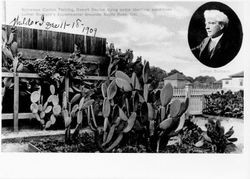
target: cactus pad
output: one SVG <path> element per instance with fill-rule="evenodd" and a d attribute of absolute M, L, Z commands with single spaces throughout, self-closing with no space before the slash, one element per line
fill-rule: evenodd
<path fill-rule="evenodd" d="M 165 85 L 161 91 L 160 96 L 160 98 L 162 106 L 164 106 L 168 105 L 171 100 L 173 96 L 173 88 L 171 84 L 169 83 Z"/>

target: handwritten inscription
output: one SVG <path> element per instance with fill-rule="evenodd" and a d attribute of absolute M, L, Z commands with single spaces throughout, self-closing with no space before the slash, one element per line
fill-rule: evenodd
<path fill-rule="evenodd" d="M 10 23 L 10 25 L 17 26 L 30 26 L 28 27 L 34 26 L 38 26 L 43 27 L 47 30 L 54 29 L 81 29 L 81 32 L 87 35 L 90 35 L 95 37 L 97 32 L 97 28 L 92 28 L 88 26 L 85 25 L 81 19 L 79 19 L 79 18 L 70 23 L 65 20 L 66 21 L 58 22 L 54 22 L 46 21 L 44 16 L 43 14 L 39 20 L 34 20 L 30 18 L 24 17 L 20 18 L 19 16 L 15 17 Z"/>

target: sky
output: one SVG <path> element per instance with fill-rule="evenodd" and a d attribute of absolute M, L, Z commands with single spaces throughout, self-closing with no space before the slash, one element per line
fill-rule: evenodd
<path fill-rule="evenodd" d="M 189 47 L 187 37 L 189 22 L 195 10 L 201 6 L 204 2 L 152 2 L 146 2 L 142 1 L 138 2 L 104 2 L 85 2 L 77 1 L 73 2 L 61 1 L 45 1 L 41 2 L 25 1 L 20 2 L 10 1 L 6 1 L 6 11 L 4 19 L 8 25 L 15 17 L 29 17 L 32 19 L 40 19 L 41 14 L 45 14 L 45 20 L 56 23 L 65 21 L 73 23 L 78 17 L 86 26 L 97 29 L 96 36 L 106 38 L 109 43 L 114 43 L 116 48 L 120 48 L 123 52 L 127 49 L 132 49 L 135 57 L 140 56 L 144 59 L 149 61 L 151 66 L 157 66 L 169 73 L 172 69 L 176 69 L 191 77 L 204 76 L 206 75 L 213 76 L 218 80 L 229 77 L 231 75 L 243 71 L 245 62 L 244 53 L 244 35 L 243 38 L 243 44 L 240 51 L 233 61 L 223 67 L 214 69 L 205 66 L 196 59 L 191 52 Z M 244 34 L 244 26 L 246 18 L 244 20 L 244 3 L 230 2 L 225 2 L 225 4 L 232 8 L 239 18 L 242 24 Z M 108 13 L 116 13 L 116 9 L 124 9 L 129 10 L 134 13 L 124 16 L 111 15 L 107 16 L 103 15 L 103 9 Z M 81 29 L 51 29 L 51 30 L 82 34 Z M 101 13 L 101 16 L 88 16 L 84 15 L 83 11 L 76 11 L 77 8 L 89 13 L 90 14 Z M 71 15 L 64 16 L 63 13 L 71 13 Z M 33 26 L 32 28 L 42 28 Z"/>

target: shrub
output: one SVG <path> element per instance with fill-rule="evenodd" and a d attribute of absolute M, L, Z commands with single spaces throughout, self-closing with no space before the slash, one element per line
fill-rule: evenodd
<path fill-rule="evenodd" d="M 230 151 L 233 150 L 237 147 L 232 143 L 237 141 L 237 138 L 233 138 L 231 137 L 234 133 L 233 127 L 231 127 L 226 133 L 223 126 L 221 126 L 221 122 L 218 120 L 215 121 L 211 119 L 209 119 L 205 126 L 207 129 L 207 131 L 202 133 L 202 137 L 201 140 L 196 143 L 195 146 L 200 147 L 201 147 L 204 145 L 205 141 L 210 143 L 214 147 L 213 150 L 218 153 L 232 152 Z"/>
<path fill-rule="evenodd" d="M 229 117 L 243 118 L 244 105 L 243 104 L 243 90 L 236 92 L 233 93 L 232 91 L 223 92 L 218 92 L 210 95 L 206 95 L 205 98 L 205 106 L 203 110 L 204 115 L 205 114 L 222 116 Z"/>

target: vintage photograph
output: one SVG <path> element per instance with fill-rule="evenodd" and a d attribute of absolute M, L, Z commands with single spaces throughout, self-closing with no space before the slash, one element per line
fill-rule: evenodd
<path fill-rule="evenodd" d="M 52 2 L 25 2 L 3 1 L 2 46 L 2 103 L 1 152 L 43 152 L 103 153 L 242 153 L 244 148 L 243 134 L 244 118 L 244 64 L 240 51 L 243 35 L 240 19 L 243 6 L 237 3 L 205 3 L 177 2 L 72 2 L 64 1 L 60 3 Z"/>
<path fill-rule="evenodd" d="M 203 64 L 209 67 L 217 68 L 228 64 L 236 56 L 240 49 L 243 37 L 242 27 L 239 19 L 236 15 L 231 8 L 222 3 L 216 2 L 210 2 L 201 6 L 194 14 L 190 22 L 189 31 L 189 43 L 192 51 L 196 58 Z M 198 41 L 199 45 L 193 47 Z M 202 37 L 202 41 L 200 41 Z"/>
<path fill-rule="evenodd" d="M 205 1 L 31 1 L 1 0 L 2 27 L 1 56 L 1 76 L 2 82 L 0 140 L 0 178 L 26 178 L 80 178 L 102 178 L 167 178 L 186 179 L 249 178 L 250 174 L 246 169 L 249 163 L 248 142 L 248 100 L 249 95 L 248 48 L 249 31 L 247 22 L 248 3 L 235 1 L 211 2 Z"/>

